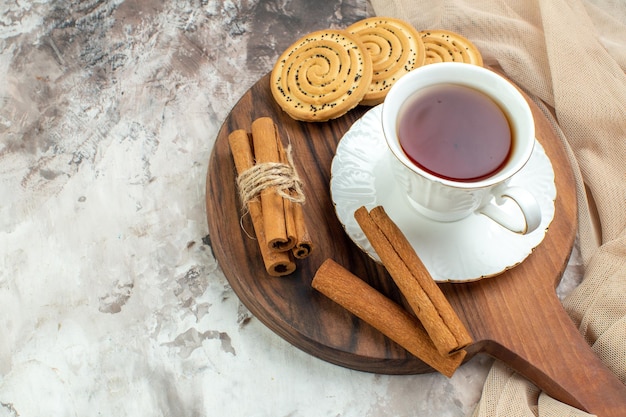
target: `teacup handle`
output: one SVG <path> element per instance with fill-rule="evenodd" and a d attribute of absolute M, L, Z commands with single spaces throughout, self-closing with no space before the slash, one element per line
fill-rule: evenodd
<path fill-rule="evenodd" d="M 541 223 L 541 209 L 536 199 L 530 192 L 523 188 L 514 186 L 505 188 L 497 194 L 496 202 L 491 202 L 478 211 L 487 216 L 504 227 L 516 233 L 523 234 L 527 234 L 533 232 Z M 512 213 L 502 208 L 502 203 L 505 199 L 509 199 L 516 203 L 522 213 Z"/>

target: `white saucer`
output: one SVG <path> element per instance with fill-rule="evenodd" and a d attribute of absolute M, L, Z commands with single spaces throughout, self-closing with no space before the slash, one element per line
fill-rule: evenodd
<path fill-rule="evenodd" d="M 436 222 L 421 215 L 411 207 L 406 197 L 402 194 L 391 173 L 392 155 L 385 142 L 380 124 L 382 104 L 371 109 L 348 130 L 339 143 L 332 162 L 330 190 L 336 213 L 350 238 L 376 261 L 380 260 L 354 218 L 354 213 L 360 206 L 366 206 L 368 210 L 381 205 L 406 236 L 435 280 L 441 282 L 457 282 L 472 281 L 496 275 L 522 262 L 543 239 L 554 216 L 554 201 L 557 195 L 552 165 L 540 143 L 536 141 L 533 153 L 527 165 L 510 180 L 510 185 L 519 185 L 531 191 L 541 207 L 542 223 L 536 230 L 526 235 L 520 235 L 507 230 L 482 214 L 473 214 L 460 221 L 448 223 Z"/>

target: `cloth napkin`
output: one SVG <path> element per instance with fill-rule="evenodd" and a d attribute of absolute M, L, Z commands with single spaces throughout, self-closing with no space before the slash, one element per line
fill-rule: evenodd
<path fill-rule="evenodd" d="M 564 307 L 594 351 L 622 382 L 626 383 L 626 43 L 626 0 L 370 0 L 377 15 L 395 17 L 410 21 L 418 30 L 433 29 L 447 29 L 462 34 L 473 42 L 481 52 L 487 65 L 498 66 L 519 86 L 532 96 L 551 120 L 570 154 L 570 161 L 577 177 L 577 193 L 579 209 L 578 238 L 585 271 L 582 283 L 563 301 Z M 589 416 L 543 394 L 532 384 L 500 362 L 496 362 L 490 372 L 484 387 L 482 397 L 474 412 L 474 417 Z"/>

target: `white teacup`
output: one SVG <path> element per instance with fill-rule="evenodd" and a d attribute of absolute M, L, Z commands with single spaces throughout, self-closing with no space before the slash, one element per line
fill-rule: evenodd
<path fill-rule="evenodd" d="M 382 127 L 386 141 L 394 157 L 394 175 L 405 191 L 411 205 L 420 213 L 436 221 L 450 222 L 460 220 L 474 213 L 482 213 L 513 232 L 525 234 L 534 231 L 541 223 L 541 210 L 534 196 L 526 189 L 508 185 L 509 179 L 522 169 L 532 155 L 535 139 L 535 130 L 533 117 L 527 102 L 517 88 L 504 78 L 489 69 L 470 64 L 454 63 L 436 63 L 417 68 L 404 76 L 396 82 L 387 95 L 382 108 Z M 511 149 L 503 165 L 489 176 L 473 180 L 456 180 L 437 175 L 420 167 L 408 157 L 400 143 L 398 132 L 401 110 L 406 102 L 427 87 L 450 84 L 466 86 L 485 94 L 499 106 L 508 120 L 512 138 Z M 519 206 L 519 210 L 503 209 L 503 202 L 510 198 Z"/>

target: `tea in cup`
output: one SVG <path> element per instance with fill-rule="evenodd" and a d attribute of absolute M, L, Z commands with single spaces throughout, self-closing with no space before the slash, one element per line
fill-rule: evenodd
<path fill-rule="evenodd" d="M 488 69 L 474 65 L 459 63 L 438 63 L 420 67 L 408 73 L 396 82 L 387 95 L 382 108 L 382 127 L 385 139 L 392 153 L 394 175 L 403 188 L 411 205 L 423 215 L 437 221 L 449 222 L 460 220 L 474 213 L 482 213 L 511 231 L 524 234 L 534 231 L 541 222 L 541 210 L 535 198 L 528 189 L 508 185 L 510 179 L 523 168 L 532 155 L 535 139 L 534 121 L 529 105 L 519 90 L 503 77 Z M 501 209 L 504 199 L 512 199 L 520 209 L 515 212 Z"/>

